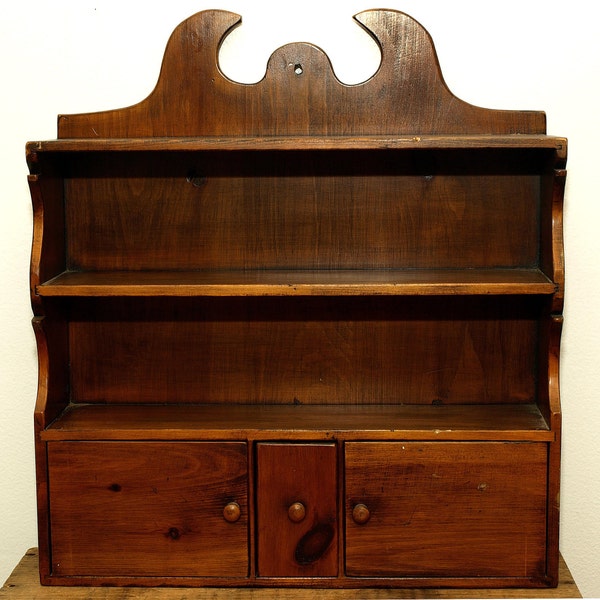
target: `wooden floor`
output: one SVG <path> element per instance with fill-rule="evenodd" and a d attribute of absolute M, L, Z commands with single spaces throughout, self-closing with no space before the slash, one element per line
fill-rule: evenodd
<path fill-rule="evenodd" d="M 24 556 L 0 591 L 0 600 L 134 600 L 280 600 L 367 600 L 417 598 L 579 598 L 581 595 L 564 560 L 560 558 L 560 583 L 557 589 L 496 589 L 490 590 L 476 589 L 472 590 L 464 589 L 447 590 L 441 589 L 381 589 L 343 590 L 254 589 L 176 588 L 118 588 L 44 587 L 39 585 L 38 574 L 38 554 L 36 548 L 31 548 Z"/>

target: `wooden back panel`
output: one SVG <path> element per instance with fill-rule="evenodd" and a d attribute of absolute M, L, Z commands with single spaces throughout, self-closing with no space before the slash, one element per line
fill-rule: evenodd
<path fill-rule="evenodd" d="M 134 402 L 320 404 L 487 404 L 532 402 L 536 396 L 535 381 L 540 310 L 538 299 L 504 296 L 478 297 L 273 298 L 83 299 L 75 301 L 69 320 L 72 398 L 76 402 L 130 403 Z"/>
<path fill-rule="evenodd" d="M 361 152 L 329 151 L 157 153 L 141 157 L 136 153 L 83 155 L 72 159 L 65 185 L 68 268 L 76 270 L 203 269 L 303 269 L 537 267 L 540 254 L 540 178 L 548 169 L 550 150 L 472 150 Z"/>

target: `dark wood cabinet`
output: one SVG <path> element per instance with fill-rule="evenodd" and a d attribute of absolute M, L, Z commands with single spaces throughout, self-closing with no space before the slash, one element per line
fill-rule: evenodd
<path fill-rule="evenodd" d="M 89 585 L 512 587 L 557 585 L 561 414 L 558 375 L 564 282 L 562 216 L 567 140 L 546 135 L 543 112 L 499 111 L 472 106 L 453 96 L 444 83 L 430 36 L 414 19 L 394 10 L 369 10 L 355 18 L 379 43 L 383 58 L 377 73 L 359 85 L 339 83 L 324 52 L 310 44 L 292 43 L 275 51 L 260 82 L 242 85 L 225 78 L 218 67 L 218 46 L 240 17 L 224 11 L 202 11 L 183 22 L 168 41 L 158 85 L 146 99 L 130 108 L 58 117 L 58 139 L 26 144 L 34 213 L 31 294 L 39 359 L 39 384 L 35 415 L 41 579 L 44 584 Z"/>

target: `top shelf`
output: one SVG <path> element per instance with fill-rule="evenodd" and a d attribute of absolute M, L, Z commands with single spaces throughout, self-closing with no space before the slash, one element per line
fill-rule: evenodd
<path fill-rule="evenodd" d="M 115 138 L 68 138 L 55 140 L 31 142 L 27 144 L 28 155 L 38 152 L 84 152 L 209 151 L 274 151 L 356 150 L 425 149 L 499 149 L 503 148 L 520 149 L 554 149 L 560 158 L 566 158 L 567 144 L 566 138 L 541 135 L 519 134 L 506 135 L 440 135 L 380 136 L 376 135 L 362 136 L 268 136 L 252 137 L 230 136 Z"/>

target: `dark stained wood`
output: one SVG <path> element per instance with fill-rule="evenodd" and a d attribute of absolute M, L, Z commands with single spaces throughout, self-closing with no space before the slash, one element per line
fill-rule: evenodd
<path fill-rule="evenodd" d="M 155 88 L 147 99 L 130 108 L 83 115 L 62 115 L 59 119 L 59 137 L 107 138 L 173 136 L 343 135 L 364 134 L 386 135 L 390 133 L 422 135 L 430 133 L 511 133 L 536 134 L 545 132 L 545 116 L 542 112 L 496 111 L 475 107 L 456 98 L 445 85 L 431 38 L 424 28 L 409 16 L 394 10 L 369 10 L 356 15 L 355 19 L 377 40 L 382 52 L 381 64 L 375 76 L 359 85 L 343 85 L 335 77 L 328 58 L 319 48 L 307 43 L 289 44 L 275 51 L 269 60 L 264 78 L 257 85 L 240 84 L 225 78 L 218 66 L 218 49 L 224 36 L 242 20 L 238 15 L 223 11 L 205 11 L 192 16 L 175 29 L 167 45 L 159 79 Z M 177 102 L 176 117 L 171 107 L 174 98 Z"/>
<path fill-rule="evenodd" d="M 52 305 L 47 305 L 47 316 L 35 316 L 32 321 L 38 354 L 38 386 L 34 412 L 34 421 L 36 472 L 36 490 L 38 514 L 38 543 L 40 550 L 40 572 L 48 572 L 50 568 L 49 560 L 50 550 L 49 517 L 47 508 L 49 500 L 46 445 L 39 440 L 46 427 L 60 415 L 68 406 L 69 373 L 68 368 L 68 328 L 65 320 L 56 315 Z"/>
<path fill-rule="evenodd" d="M 347 150 L 378 150 L 471 149 L 476 150 L 499 149 L 544 149 L 556 151 L 557 167 L 566 162 L 567 141 L 564 137 L 524 134 L 486 134 L 473 135 L 467 134 L 447 135 L 439 134 L 406 136 L 398 133 L 391 135 L 330 135 L 326 133 L 302 137 L 279 135 L 256 137 L 235 135 L 231 136 L 161 137 L 139 138 L 73 138 L 28 142 L 26 146 L 26 156 L 32 172 L 37 172 L 42 154 L 55 153 L 62 159 L 62 153 L 97 152 L 169 152 L 243 151 L 270 151 L 287 152 L 326 150 L 330 151 Z"/>
<path fill-rule="evenodd" d="M 381 66 L 372 78 L 353 86 L 338 81 L 324 52 L 310 43 L 290 43 L 272 53 L 263 79 L 254 85 L 231 82 L 219 71 L 218 47 L 241 17 L 225 11 L 203 11 L 181 23 L 169 40 L 156 87 L 145 100 L 128 108 L 58 117 L 58 139 L 26 144 L 34 219 L 30 280 L 39 363 L 35 423 L 41 581 L 53 585 L 138 586 L 393 587 L 548 587 L 559 584 L 558 542 L 561 415 L 558 375 L 564 284 L 562 222 L 567 140 L 545 135 L 544 112 L 486 110 L 457 99 L 445 85 L 430 35 L 415 20 L 395 10 L 368 10 L 354 17 L 381 47 Z M 386 591 L 365 590 L 361 597 L 386 597 Z"/>
<path fill-rule="evenodd" d="M 51 502 L 50 517 L 52 544 L 52 573 L 57 576 L 158 576 L 168 573 L 177 576 L 247 577 L 248 573 L 247 448 L 245 443 L 91 442 L 56 442 L 48 444 L 48 465 Z M 241 517 L 232 523 L 224 519 L 223 510 L 231 501 L 240 505 Z"/>
<path fill-rule="evenodd" d="M 333 577 L 337 575 L 338 565 L 337 478 L 337 450 L 335 444 L 298 444 L 260 443 L 256 445 L 257 457 L 256 465 L 257 473 L 256 491 L 257 495 L 257 577 Z"/>
<path fill-rule="evenodd" d="M 564 300 L 564 286 L 565 274 L 563 230 L 563 205 L 566 180 L 566 169 L 555 169 L 552 190 L 552 208 L 551 251 L 549 252 L 542 250 L 542 256 L 549 256 L 545 259 L 548 262 L 547 273 L 551 274 L 552 280 L 558 283 L 557 293 L 554 296 L 552 307 L 552 311 L 557 314 L 562 312 Z M 543 212 L 546 216 L 551 211 L 547 210 Z"/>
<path fill-rule="evenodd" d="M 549 324 L 548 375 L 548 402 L 547 409 L 549 414 L 546 420 L 556 435 L 556 443 L 549 445 L 548 476 L 548 511 L 549 515 L 548 522 L 548 571 L 552 578 L 552 583 L 556 584 L 558 577 L 559 530 L 560 518 L 560 495 L 561 461 L 562 415 L 560 401 L 559 370 L 560 362 L 560 342 L 563 320 L 562 315 L 554 315 Z"/>
<path fill-rule="evenodd" d="M 71 363 L 71 395 L 76 402 L 128 403 L 132 402 L 362 404 L 466 404 L 529 403 L 537 396 L 533 377 L 539 315 L 535 297 L 451 297 L 417 298 L 383 297 L 351 298 L 207 298 L 142 302 L 138 299 L 115 299 L 112 304 L 102 299 L 86 299 L 72 308 L 69 334 Z"/>
<path fill-rule="evenodd" d="M 547 444 L 483 443 L 359 443 L 345 444 L 346 491 L 346 569 L 349 576 L 470 576 L 545 577 L 546 478 Z M 365 524 L 357 524 L 350 515 L 357 504 L 365 504 L 371 516 Z"/>
<path fill-rule="evenodd" d="M 63 180 L 59 177 L 36 175 L 32 174 L 28 176 L 28 181 L 32 199 L 34 224 L 33 231 L 30 277 L 31 299 L 36 314 L 43 312 L 39 298 L 35 292 L 38 285 L 58 274 L 63 270 L 66 263 L 66 254 L 64 222 L 65 218 L 63 192 Z"/>
<path fill-rule="evenodd" d="M 69 371 L 67 366 L 68 360 L 68 332 L 67 325 L 64 319 L 54 318 L 47 316 L 35 316 L 32 321 L 38 352 L 38 391 L 35 408 L 35 423 L 38 433 L 42 431 L 57 417 L 64 411 L 68 404 Z"/>
<path fill-rule="evenodd" d="M 509 155 L 491 157 L 493 172 L 483 172 L 480 153 L 465 156 L 452 152 L 432 155 L 349 153 L 261 153 L 244 153 L 228 160 L 213 153 L 204 156 L 151 154 L 142 165 L 134 155 L 72 158 L 72 174 L 65 182 L 65 205 L 67 229 L 67 268 L 71 270 L 196 270 L 305 269 L 531 268 L 539 261 L 538 198 L 540 191 L 540 170 L 547 168 L 536 159 Z M 511 243 L 516 236 L 522 243 Z"/>

